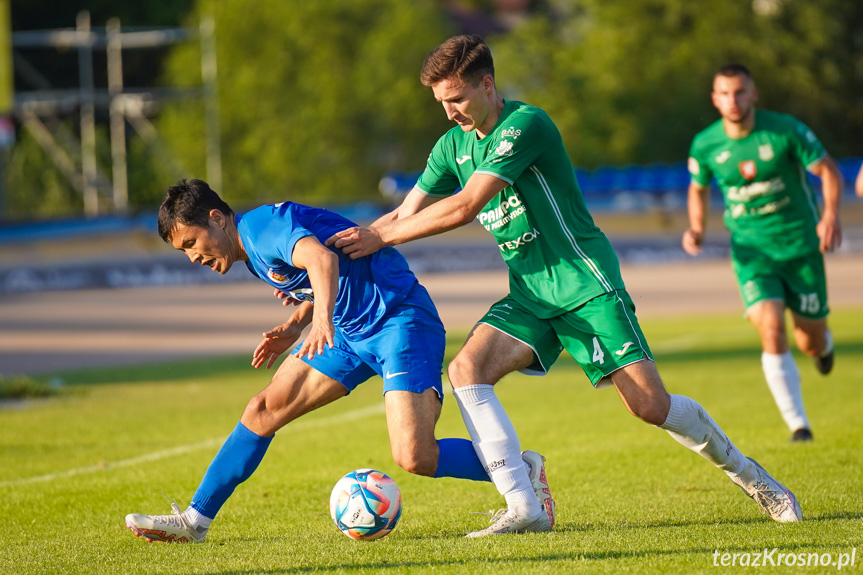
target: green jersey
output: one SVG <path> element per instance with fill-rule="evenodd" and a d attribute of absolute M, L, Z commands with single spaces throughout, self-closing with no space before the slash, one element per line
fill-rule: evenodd
<path fill-rule="evenodd" d="M 417 183 L 419 190 L 430 196 L 444 197 L 455 193 L 474 173 L 492 175 L 510 185 L 489 201 L 477 219 L 496 239 L 503 259 L 509 268 L 510 290 L 513 297 L 541 318 L 550 318 L 568 311 L 599 295 L 624 287 L 617 258 L 607 238 L 594 223 L 587 209 L 559 132 L 544 110 L 518 102 L 505 101 L 503 110 L 493 130 L 480 140 L 475 131 L 467 132 L 456 126 L 438 140 Z"/>
<path fill-rule="evenodd" d="M 732 248 L 747 250 L 755 249 L 778 261 L 785 261 L 818 251 L 819 247 L 816 226 L 820 216 L 815 196 L 807 176 L 807 168 L 821 160 L 826 154 L 825 149 L 811 130 L 792 116 L 756 109 L 754 129 L 746 138 L 732 139 L 726 135 L 721 119 L 695 136 L 690 152 L 689 169 L 693 181 L 705 187 L 715 178 L 725 200 L 724 222 L 731 233 Z"/>

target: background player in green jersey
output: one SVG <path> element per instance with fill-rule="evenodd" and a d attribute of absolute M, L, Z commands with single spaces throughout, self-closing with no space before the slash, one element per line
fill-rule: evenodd
<path fill-rule="evenodd" d="M 842 186 L 841 172 L 811 130 L 791 116 L 754 109 L 758 94 L 750 71 L 739 63 L 722 67 L 714 77 L 712 100 L 722 118 L 694 137 L 688 166 L 692 177 L 688 193 L 690 228 L 683 234 L 683 248 L 691 255 L 699 254 L 704 237 L 710 181 L 715 178 L 725 200 L 724 223 L 731 233 L 731 257 L 747 316 L 759 332 L 762 344 L 762 366 L 769 387 L 783 417 L 792 432 L 792 441 L 812 440 L 810 424 L 803 407 L 800 374 L 790 352 L 785 323 L 785 307 L 791 309 L 796 344 L 801 351 L 814 358 L 817 371 L 826 375 L 833 367 L 833 345 L 827 325 L 828 306 L 823 252 L 831 251 L 841 243 L 841 229 L 838 210 Z M 806 171 L 821 178 L 825 204 L 820 214 Z"/>
<path fill-rule="evenodd" d="M 502 256 L 510 270 L 510 294 L 494 305 L 475 327 L 447 371 L 477 453 L 509 508 L 493 518 L 491 527 L 469 534 L 473 537 L 512 532 L 549 530 L 554 522 L 554 504 L 547 489 L 535 496 L 529 473 L 522 459 L 517 435 L 493 388 L 504 375 L 517 370 L 541 374 L 548 370 L 565 346 L 595 385 L 614 385 L 628 410 L 646 422 L 665 429 L 679 442 L 721 468 L 776 521 L 798 521 L 802 515 L 794 495 L 738 450 L 699 404 L 689 398 L 665 392 L 620 275 L 618 261 L 606 237 L 595 225 L 586 207 L 558 130 L 543 110 L 519 102 L 507 101 L 496 90 L 491 52 L 479 36 L 456 36 L 432 50 L 425 62 L 420 79 L 441 103 L 449 119 L 458 124 L 437 142 L 420 179 L 399 208 L 366 228 L 350 228 L 326 240 L 357 258 L 389 245 L 395 245 L 462 226 L 477 218 L 496 239 Z"/>

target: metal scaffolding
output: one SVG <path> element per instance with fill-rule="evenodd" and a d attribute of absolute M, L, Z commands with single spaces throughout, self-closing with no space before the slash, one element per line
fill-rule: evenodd
<path fill-rule="evenodd" d="M 74 29 L 12 32 L 12 43 L 15 70 L 37 89 L 16 92 L 13 113 L 83 198 L 85 214 L 91 216 L 107 213 L 125 213 L 128 207 L 128 182 L 126 152 L 127 123 L 166 163 L 176 165 L 176 161 L 162 144 L 156 129 L 150 120 L 162 102 L 189 99 L 202 99 L 204 104 L 206 153 L 206 177 L 215 189 L 221 189 L 221 153 L 219 132 L 215 28 L 212 16 L 202 16 L 198 30 L 179 28 L 123 30 L 117 17 L 108 21 L 104 31 L 91 28 L 89 12 L 80 12 Z M 181 88 L 133 89 L 124 87 L 122 56 L 124 50 L 154 48 L 196 40 L 200 40 L 202 81 L 201 87 Z M 21 49 L 78 49 L 79 85 L 78 90 L 58 90 L 21 55 Z M 96 156 L 96 110 L 108 111 L 111 154 L 111 177 L 101 171 Z M 94 82 L 93 50 L 105 50 L 107 57 L 107 89 L 97 89 Z M 67 115 L 77 110 L 79 117 L 79 136 L 75 136 L 59 119 L 61 115 Z"/>

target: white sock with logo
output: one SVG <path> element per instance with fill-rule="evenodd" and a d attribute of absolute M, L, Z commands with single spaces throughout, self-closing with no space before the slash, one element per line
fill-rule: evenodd
<path fill-rule="evenodd" d="M 183 513 L 190 522 L 196 528 L 202 528 L 207 529 L 211 526 L 212 519 L 204 516 L 198 511 L 192 507 L 190 505 Z"/>
<path fill-rule="evenodd" d="M 518 437 L 514 427 L 495 393 L 493 385 L 478 384 L 454 388 L 454 395 L 478 456 L 500 494 L 504 496 L 510 509 L 520 508 L 528 517 L 535 516 L 542 511 L 529 479 L 527 468 L 522 458 Z"/>
<path fill-rule="evenodd" d="M 791 431 L 810 427 L 803 405 L 801 382 L 799 371 L 789 350 L 782 354 L 771 354 L 766 352 L 762 354 L 762 367 L 769 388 L 784 420 Z"/>
<path fill-rule="evenodd" d="M 721 429 L 699 403 L 687 397 L 679 395 L 670 395 L 671 405 L 666 421 L 658 427 L 667 431 L 677 442 L 703 457 L 731 476 L 740 476 L 747 484 L 753 480 L 752 474 L 754 467 L 727 437 Z"/>

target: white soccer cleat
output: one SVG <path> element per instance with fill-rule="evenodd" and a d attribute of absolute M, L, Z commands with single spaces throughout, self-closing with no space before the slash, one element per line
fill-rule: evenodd
<path fill-rule="evenodd" d="M 467 534 L 465 538 L 475 538 L 510 533 L 541 532 L 551 531 L 551 526 L 548 514 L 543 510 L 533 517 L 525 517 L 520 514 L 518 510 L 499 509 L 496 513 L 491 513 L 485 514 L 491 516 L 490 523 L 493 523 L 488 528 Z"/>
<path fill-rule="evenodd" d="M 732 480 L 749 496 L 758 504 L 761 510 L 777 522 L 797 522 L 802 520 L 802 511 L 798 501 L 792 492 L 770 476 L 754 459 L 748 458 L 756 468 L 758 480 L 751 484 L 745 486 L 738 476 L 731 476 Z"/>
<path fill-rule="evenodd" d="M 171 502 L 172 515 L 152 515 L 128 514 L 125 519 L 125 525 L 139 537 L 144 537 L 148 542 L 201 543 L 205 540 L 208 529 L 203 527 L 195 527 L 186 517 L 175 502 Z"/>
<path fill-rule="evenodd" d="M 556 505 L 554 500 L 551 496 L 544 465 L 545 459 L 542 455 L 535 451 L 529 450 L 522 451 L 522 457 L 528 468 L 528 473 L 532 486 L 541 506 L 548 516 L 550 526 L 549 529 L 554 527 L 556 515 L 555 510 Z"/>

